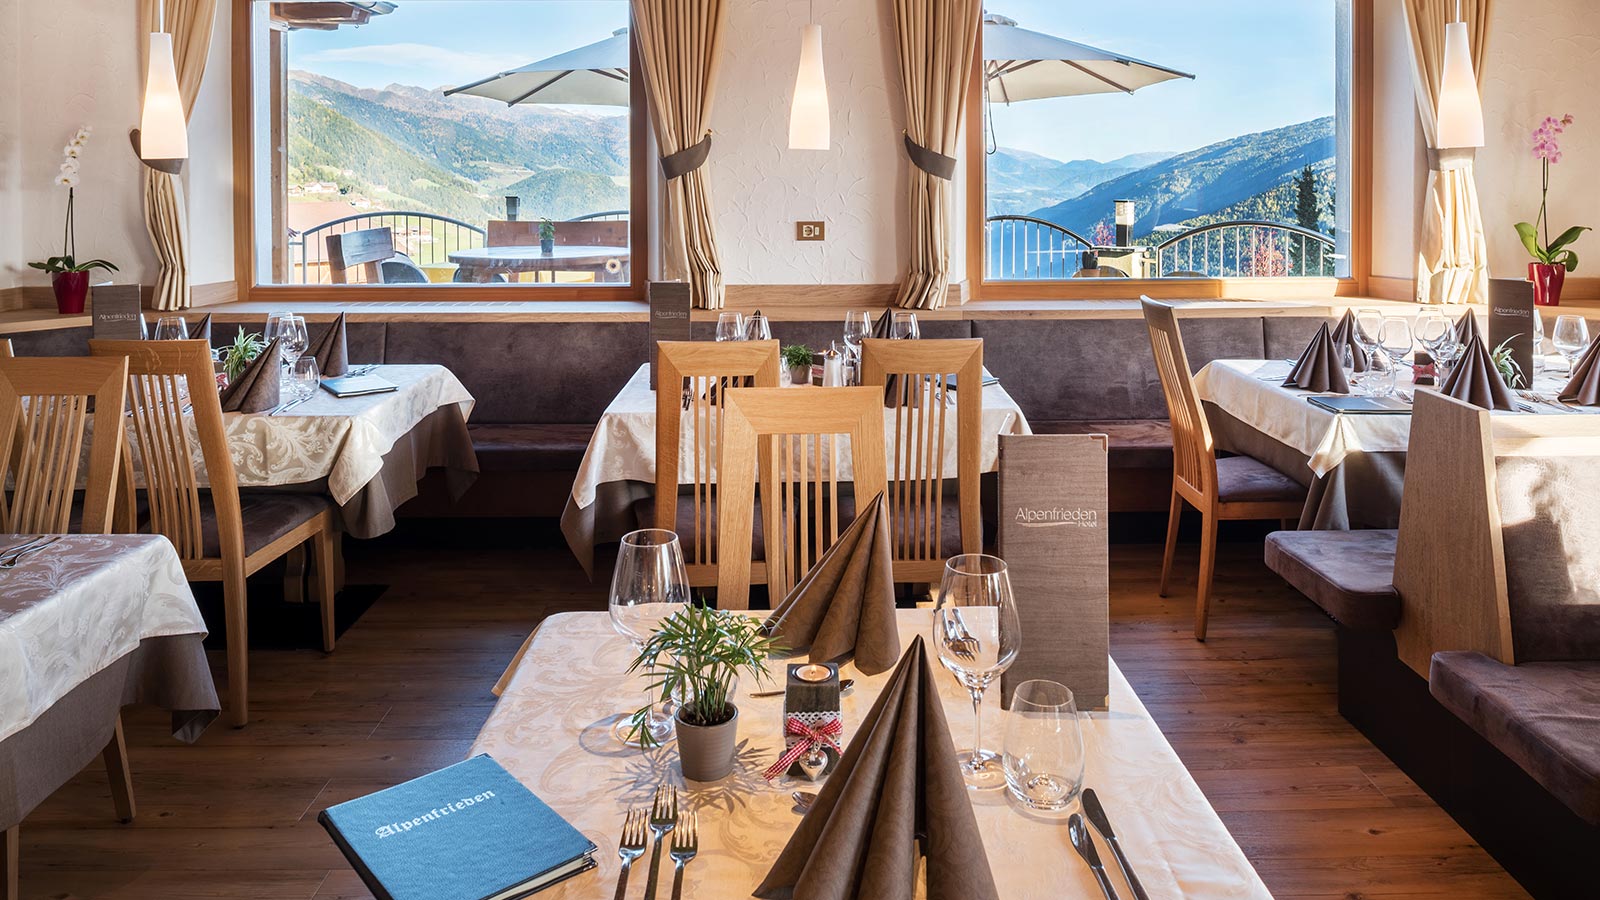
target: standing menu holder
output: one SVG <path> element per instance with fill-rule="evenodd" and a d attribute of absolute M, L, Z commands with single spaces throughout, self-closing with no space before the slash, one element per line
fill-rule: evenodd
<path fill-rule="evenodd" d="M 649 383 L 652 391 L 656 390 L 657 341 L 691 341 L 691 291 L 688 282 L 650 282 L 647 291 L 649 310 Z"/>
<path fill-rule="evenodd" d="M 91 295 L 92 335 L 95 340 L 143 340 L 146 336 L 141 299 L 141 286 L 136 284 L 112 284 L 93 287 Z"/>
<path fill-rule="evenodd" d="M 1523 374 L 1523 382 L 1513 387 L 1531 388 L 1533 351 L 1533 324 L 1534 302 L 1533 283 L 1524 280 L 1512 279 L 1490 279 L 1489 302 L 1488 345 L 1492 352 L 1509 338 L 1512 357 Z"/>
<path fill-rule="evenodd" d="M 1015 686 L 1033 678 L 1061 682 L 1072 691 L 1080 711 L 1108 709 L 1109 679 L 1109 592 L 1107 456 L 1108 438 L 1104 435 L 1000 435 L 999 440 L 999 550 L 1008 567 L 1025 639 L 1021 653 L 1003 677 L 1003 694 L 1007 703 Z"/>

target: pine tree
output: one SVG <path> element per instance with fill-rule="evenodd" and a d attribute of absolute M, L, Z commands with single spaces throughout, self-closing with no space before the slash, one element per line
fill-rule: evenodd
<path fill-rule="evenodd" d="M 1314 231 L 1319 230 L 1320 209 L 1316 193 L 1316 177 L 1310 165 L 1306 165 L 1295 181 L 1297 192 L 1296 205 L 1295 209 L 1297 224 L 1302 227 Z"/>

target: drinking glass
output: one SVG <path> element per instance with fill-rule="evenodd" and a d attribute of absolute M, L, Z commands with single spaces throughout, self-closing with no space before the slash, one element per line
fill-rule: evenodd
<path fill-rule="evenodd" d="M 751 316 L 746 320 L 745 331 L 745 340 L 758 341 L 772 340 L 772 332 L 768 318 L 762 314 L 757 313 Z"/>
<path fill-rule="evenodd" d="M 742 314 L 738 312 L 720 312 L 716 327 L 716 342 L 745 340 L 745 324 Z"/>
<path fill-rule="evenodd" d="M 974 708 L 975 724 L 973 749 L 957 755 L 967 787 L 977 790 L 997 789 L 1006 783 L 1004 767 L 998 754 L 983 747 L 981 704 L 986 688 L 1013 664 L 1021 643 L 1021 627 L 1005 562 L 996 557 L 980 554 L 965 554 L 952 557 L 946 564 L 934 613 L 932 640 L 940 661 L 970 693 Z"/>
<path fill-rule="evenodd" d="M 890 339 L 916 339 L 920 337 L 920 331 L 915 312 L 895 312 L 892 317 Z"/>
<path fill-rule="evenodd" d="M 1543 373 L 1545 366 L 1545 346 L 1546 342 L 1542 320 L 1539 310 L 1536 306 L 1533 311 L 1532 350 L 1532 375 L 1536 379 Z"/>
<path fill-rule="evenodd" d="M 691 595 L 680 544 L 674 531 L 661 529 L 643 529 L 626 534 L 621 540 L 610 590 L 608 609 L 615 630 L 631 642 L 637 654 L 662 621 L 687 606 Z M 647 686 L 645 690 L 649 710 L 642 728 L 656 744 L 670 739 L 675 734 L 671 717 L 658 710 L 653 690 Z M 632 743 L 632 712 L 622 714 L 613 733 L 624 743 Z M 655 682 L 653 669 L 645 674 L 647 685 Z"/>
<path fill-rule="evenodd" d="M 1587 349 L 1590 339 L 1586 321 L 1581 315 L 1561 315 L 1557 317 L 1552 335 L 1552 342 L 1557 351 L 1567 359 L 1569 372 L 1573 369 L 1579 356 Z"/>
<path fill-rule="evenodd" d="M 188 338 L 187 324 L 182 316 L 163 316 L 158 319 L 154 332 L 153 339 L 158 340 L 183 340 Z"/>
<path fill-rule="evenodd" d="M 286 314 L 279 318 L 277 337 L 280 341 L 280 353 L 284 362 L 291 365 L 305 350 L 309 343 L 305 320 L 300 315 Z"/>
<path fill-rule="evenodd" d="M 270 313 L 267 317 L 265 324 L 262 331 L 262 336 L 265 342 L 269 344 L 273 340 L 279 336 L 281 329 L 281 323 L 284 317 L 292 315 L 288 313 Z"/>
<path fill-rule="evenodd" d="M 314 396 L 320 384 L 320 374 L 317 359 L 313 356 L 302 356 L 290 363 L 288 381 L 291 388 L 292 399 L 307 400 Z"/>
<path fill-rule="evenodd" d="M 843 339 L 847 348 L 848 364 L 854 375 L 850 380 L 853 384 L 859 382 L 860 363 L 863 343 L 871 334 L 872 323 L 869 312 L 850 311 L 846 317 L 843 335 Z"/>
<path fill-rule="evenodd" d="M 1410 323 L 1399 317 L 1385 317 L 1379 328 L 1379 345 L 1392 364 L 1390 370 L 1383 396 L 1389 396 L 1394 392 L 1400 367 L 1406 355 L 1412 351 L 1414 344 Z"/>
<path fill-rule="evenodd" d="M 1371 308 L 1362 308 L 1356 312 L 1356 338 L 1367 355 L 1370 366 L 1377 351 L 1379 341 L 1378 334 L 1384 317 L 1379 310 Z M 1361 379 L 1360 392 L 1369 395 L 1376 384 L 1375 374 L 1370 372 Z"/>
<path fill-rule="evenodd" d="M 1044 811 L 1063 811 L 1076 799 L 1082 787 L 1085 767 L 1085 749 L 1073 692 L 1061 684 L 1046 680 L 1031 680 L 1018 685 L 1014 692 L 1006 722 L 1003 763 L 1007 786 L 1012 796 L 1029 808 Z"/>
<path fill-rule="evenodd" d="M 1416 339 L 1421 343 L 1433 360 L 1437 371 L 1444 355 L 1443 348 L 1444 343 L 1453 334 L 1453 325 L 1438 307 L 1426 307 L 1416 318 L 1414 327 Z"/>

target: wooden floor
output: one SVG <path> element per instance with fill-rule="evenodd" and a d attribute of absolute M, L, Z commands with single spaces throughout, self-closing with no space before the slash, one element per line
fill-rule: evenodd
<path fill-rule="evenodd" d="M 604 591 L 586 582 L 553 526 L 503 525 L 486 548 L 458 531 L 445 546 L 412 538 L 347 544 L 350 582 L 390 585 L 328 657 L 315 649 L 252 652 L 252 724 L 240 731 L 216 724 L 194 747 L 174 743 L 159 712 L 131 709 L 126 720 L 140 814 L 132 826 L 115 824 L 103 769 L 91 768 L 41 806 L 21 827 L 25 898 L 258 898 L 280 900 L 369 897 L 315 819 L 323 808 L 460 760 L 493 705 L 489 689 L 523 638 L 546 614 L 603 607 Z M 1335 712 L 1333 629 L 1323 616 L 1261 566 L 1259 544 L 1224 544 L 1209 641 L 1193 641 L 1190 594 L 1156 599 L 1159 547 L 1119 545 L 1112 552 L 1112 653 L 1267 885 L 1279 898 L 1506 898 L 1527 896 L 1478 846 Z M 1195 566 L 1192 546 L 1179 560 L 1190 590 Z M 220 688 L 222 655 L 212 654 Z"/>

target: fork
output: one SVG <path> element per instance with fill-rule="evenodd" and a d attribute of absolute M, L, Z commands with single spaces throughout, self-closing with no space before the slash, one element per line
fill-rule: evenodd
<path fill-rule="evenodd" d="M 673 834 L 670 856 L 675 865 L 672 900 L 681 900 L 683 873 L 686 864 L 696 856 L 698 849 L 697 813 L 689 812 Z"/>
<path fill-rule="evenodd" d="M 14 569 L 24 557 L 44 549 L 60 540 L 62 536 L 56 535 L 19 551 L 9 554 L 0 565 L 0 569 Z"/>
<path fill-rule="evenodd" d="M 975 659 L 977 641 L 966 628 L 960 618 L 958 610 L 952 610 L 950 616 L 944 618 L 944 626 L 946 634 L 946 644 L 957 657 L 968 660 Z"/>
<path fill-rule="evenodd" d="M 0 559 L 18 553 L 24 552 L 45 540 L 47 535 L 39 535 L 30 539 L 9 547 L 0 550 Z"/>
<path fill-rule="evenodd" d="M 622 863 L 614 900 L 621 900 L 625 897 L 628 878 L 633 861 L 642 856 L 648 842 L 647 831 L 647 812 L 643 809 L 632 809 L 627 813 L 618 850 Z"/>
<path fill-rule="evenodd" d="M 678 800 L 676 788 L 670 785 L 658 786 L 647 825 L 654 836 L 654 844 L 651 856 L 646 891 L 643 900 L 655 900 L 658 884 L 660 856 L 664 837 L 673 830 L 676 824 L 678 808 Z"/>

